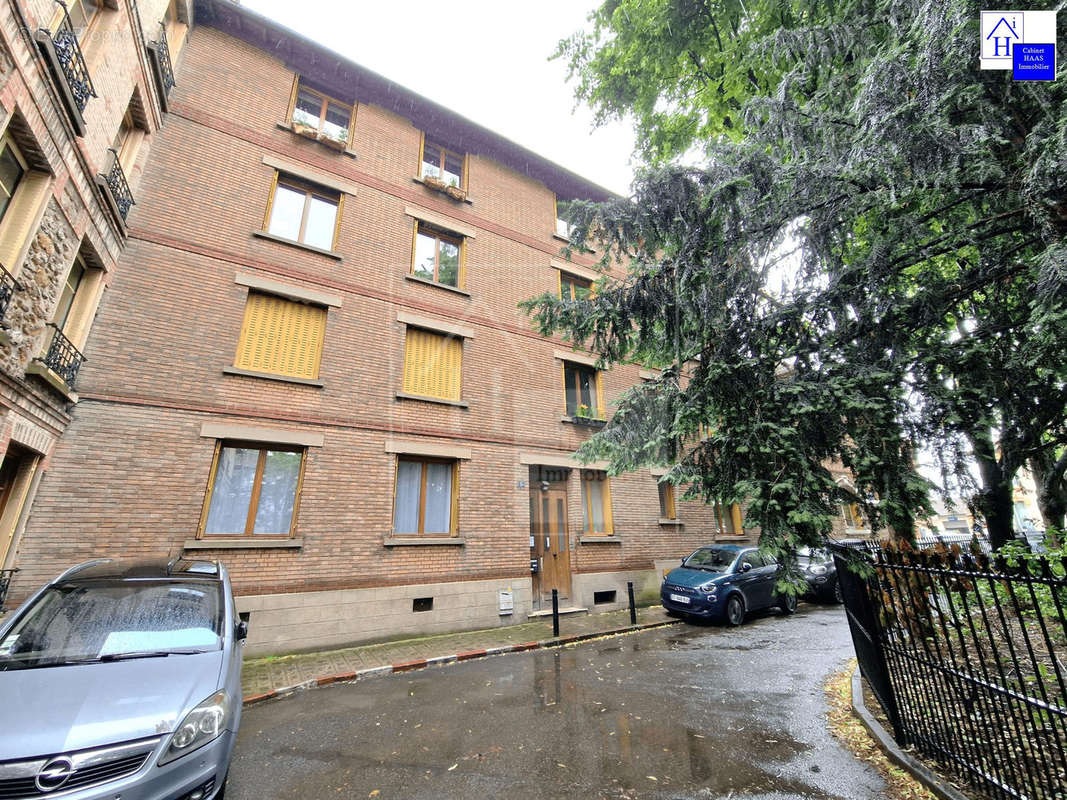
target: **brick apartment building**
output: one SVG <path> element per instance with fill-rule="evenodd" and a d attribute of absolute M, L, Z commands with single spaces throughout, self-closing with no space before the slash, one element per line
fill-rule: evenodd
<path fill-rule="evenodd" d="M 177 0 L 141 0 L 138 7 L 118 0 L 69 0 L 65 5 L 51 0 L 11 0 L 0 5 L 0 457 L 0 599 L 17 556 L 16 546 L 34 503 L 34 498 L 77 401 L 74 386 L 99 300 L 113 279 L 128 237 L 126 218 L 164 114 L 172 78 L 168 52 L 181 49 L 190 10 Z M 47 570 L 84 551 L 88 536 L 82 531 L 74 541 L 57 541 L 49 552 Z"/>
<path fill-rule="evenodd" d="M 193 9 L 153 9 L 178 34 L 169 38 L 176 82 L 168 97 L 157 96 L 147 52 L 131 32 L 128 59 L 100 70 L 100 78 L 123 83 L 86 106 L 91 135 L 59 140 L 95 165 L 59 182 L 50 205 L 68 224 L 68 255 L 50 272 L 53 298 L 76 250 L 107 289 L 90 330 L 97 292 L 71 342 L 87 355 L 76 382 L 4 377 L 38 402 L 53 439 L 33 457 L 47 470 L 9 561 L 20 568 L 13 590 L 16 599 L 70 563 L 97 556 L 220 558 L 231 572 L 241 611 L 251 615 L 250 652 L 269 652 L 521 621 L 557 590 L 568 606 L 613 608 L 624 605 L 628 579 L 640 589 L 658 585 L 659 570 L 702 543 L 744 539 L 740 510 L 683 502 L 650 471 L 608 478 L 600 465 L 580 466 L 570 456 L 610 412 L 613 399 L 643 378 L 637 365 L 597 371 L 595 356 L 536 334 L 518 302 L 550 290 L 574 297 L 600 276 L 591 257 L 563 258 L 557 204 L 575 198 L 603 200 L 606 190 L 229 0 L 197 0 Z M 132 96 L 140 98 L 132 120 L 145 140 L 127 172 L 136 200 L 124 228 L 108 217 L 91 182 Z M 18 65 L 34 56 L 16 21 L 5 17 L 4 38 Z M 1 98 L 11 120 L 19 91 L 32 98 L 26 79 L 9 69 Z M 39 125 L 42 154 L 67 162 L 44 149 L 58 139 L 27 113 L 21 128 Z M 26 69 L 38 83 L 52 79 L 37 65 Z"/>

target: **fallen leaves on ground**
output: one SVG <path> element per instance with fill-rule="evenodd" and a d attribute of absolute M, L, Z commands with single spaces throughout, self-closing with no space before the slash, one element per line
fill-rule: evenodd
<path fill-rule="evenodd" d="M 886 782 L 886 797 L 890 800 L 935 800 L 935 795 L 918 782 L 907 772 L 891 762 L 871 737 L 864 726 L 852 713 L 851 689 L 852 675 L 857 663 L 853 658 L 843 671 L 830 675 L 824 686 L 830 709 L 827 715 L 830 731 L 856 757 L 874 767 Z"/>

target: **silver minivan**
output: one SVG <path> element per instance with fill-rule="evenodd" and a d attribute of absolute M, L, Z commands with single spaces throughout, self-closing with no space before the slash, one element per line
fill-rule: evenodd
<path fill-rule="evenodd" d="M 34 594 L 0 627 L 0 708 L 5 722 L 0 727 L 0 798 L 62 798 L 66 800 L 206 800 L 222 797 L 241 712 L 241 659 L 246 626 L 236 618 L 230 581 L 220 563 L 175 559 L 137 562 L 98 559 L 72 568 Z"/>

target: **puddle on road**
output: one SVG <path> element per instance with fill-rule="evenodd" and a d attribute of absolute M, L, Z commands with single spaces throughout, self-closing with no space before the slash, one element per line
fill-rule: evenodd
<path fill-rule="evenodd" d="M 688 636 L 672 637 L 649 648 L 633 642 L 594 648 L 539 651 L 526 658 L 492 659 L 435 670 L 324 688 L 291 701 L 250 709 L 242 730 L 231 783 L 235 800 L 264 797 L 244 792 L 242 775 L 254 769 L 272 789 L 270 797 L 363 797 L 378 788 L 381 797 L 430 798 L 496 796 L 521 792 L 525 800 L 555 797 L 714 797 L 737 793 L 781 793 L 792 797 L 830 798 L 812 772 L 813 784 L 781 773 L 804 774 L 808 767 L 792 764 L 810 749 L 770 721 L 761 720 L 760 708 L 733 695 L 722 698 L 694 685 L 687 698 L 686 677 L 664 686 L 662 651 L 690 643 Z M 255 737 L 266 751 L 257 761 Z M 768 719 L 781 717 L 778 709 Z"/>

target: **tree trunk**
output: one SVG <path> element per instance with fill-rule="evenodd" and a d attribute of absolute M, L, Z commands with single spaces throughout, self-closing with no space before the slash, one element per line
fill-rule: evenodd
<path fill-rule="evenodd" d="M 984 517 L 988 538 L 993 549 L 998 549 L 1014 539 L 1011 475 L 1007 474 L 998 461 L 991 437 L 987 433 L 979 435 L 971 435 L 972 447 L 981 478 L 981 488 L 974 501 L 976 508 Z"/>
<path fill-rule="evenodd" d="M 1037 485 L 1037 500 L 1046 530 L 1055 529 L 1062 534 L 1067 513 L 1067 481 L 1064 476 L 1067 472 L 1067 450 L 1057 459 L 1054 450 L 1045 450 L 1030 459 L 1030 466 Z"/>

